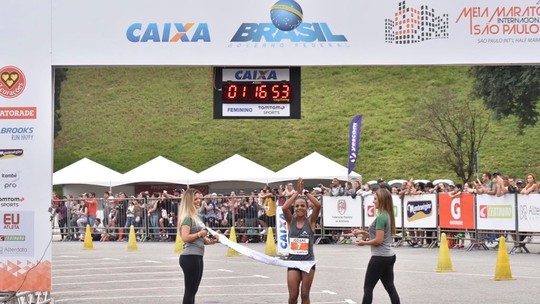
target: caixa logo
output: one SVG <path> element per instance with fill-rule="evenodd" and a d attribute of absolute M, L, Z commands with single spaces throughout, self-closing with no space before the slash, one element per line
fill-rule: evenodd
<path fill-rule="evenodd" d="M 240 69 L 242 70 L 237 70 L 234 74 L 235 79 L 238 80 L 278 80 L 277 71 L 275 70 L 259 70 L 261 69 L 246 70 Z"/>
<path fill-rule="evenodd" d="M 155 23 L 150 23 L 146 24 L 140 23 L 133 23 L 128 28 L 126 32 L 126 36 L 129 41 L 135 43 L 144 42 L 172 42 L 170 43 L 179 42 L 211 42 L 210 35 L 207 23 L 201 23 L 197 24 L 193 23 L 165 23 L 161 24 Z"/>

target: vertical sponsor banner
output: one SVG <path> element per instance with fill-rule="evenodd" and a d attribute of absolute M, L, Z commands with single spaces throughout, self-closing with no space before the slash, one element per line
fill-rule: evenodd
<path fill-rule="evenodd" d="M 517 194 L 518 214 L 518 227 L 520 232 L 540 232 L 540 194 L 531 194 L 533 193 L 527 195 Z"/>
<path fill-rule="evenodd" d="M 404 198 L 404 228 L 436 228 L 437 226 L 436 220 L 437 214 L 436 194 L 423 194 L 419 195 L 406 195 Z"/>
<path fill-rule="evenodd" d="M 375 207 L 373 201 L 373 195 L 369 195 L 364 198 L 364 209 L 365 221 L 364 226 L 367 227 L 373 222 L 378 214 L 378 212 Z M 398 195 L 392 195 L 393 205 L 395 220 L 395 224 L 398 229 L 402 226 L 402 216 L 401 218 L 402 211 L 401 204 L 401 200 Z"/>
<path fill-rule="evenodd" d="M 358 197 L 354 199 L 349 196 L 340 196 L 334 197 L 328 196 L 324 196 L 322 202 L 324 227 L 360 227 L 362 224 L 361 220 L 362 210 L 362 206 L 361 199 Z"/>
<path fill-rule="evenodd" d="M 5 42 L 0 50 L 0 189 L 0 279 L 0 291 L 51 291 L 51 227 L 49 209 L 51 198 L 52 172 L 52 146 L 53 138 L 51 50 L 51 1 L 35 0 L 12 2 L 4 7 L 0 32 Z"/>
<path fill-rule="evenodd" d="M 477 204 L 477 229 L 502 230 L 515 230 L 516 226 L 515 217 L 515 205 L 514 203 L 515 199 L 514 195 L 506 195 L 499 197 L 494 195 L 480 194 L 476 196 Z"/>
<path fill-rule="evenodd" d="M 361 130 L 362 115 L 356 115 L 351 122 L 349 132 L 349 150 L 348 161 L 349 159 L 348 166 L 348 176 L 353 171 L 357 161 Z"/>
<path fill-rule="evenodd" d="M 288 224 L 285 219 L 283 213 L 281 206 L 276 207 L 276 226 L 277 250 L 277 254 L 281 256 L 287 256 L 289 252 L 288 231 L 289 231 Z"/>
<path fill-rule="evenodd" d="M 439 224 L 441 228 L 462 229 L 474 229 L 474 195 L 470 193 L 465 193 L 453 198 L 447 193 L 439 193 Z"/>

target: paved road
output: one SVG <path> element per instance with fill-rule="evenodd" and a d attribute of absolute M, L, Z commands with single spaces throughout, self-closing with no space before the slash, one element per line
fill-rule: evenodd
<path fill-rule="evenodd" d="M 55 242 L 53 244 L 53 295 L 56 303 L 127 303 L 131 304 L 144 303 L 181 303 L 184 279 L 178 263 L 178 255 L 174 253 L 175 243 L 137 243 L 138 251 L 128 252 L 126 242 L 93 242 L 94 250 L 83 250 L 82 242 Z M 474 250 L 469 252 L 452 248 L 449 255 L 455 272 L 440 273 L 436 271 L 440 249 L 409 248 L 404 246 L 395 249 L 398 257 L 395 269 L 396 285 L 403 303 L 538 303 L 538 287 L 540 283 L 540 255 L 536 254 L 540 249 L 530 244 L 531 254 L 518 253 L 510 256 L 510 267 L 514 280 L 495 281 L 494 277 L 497 261 L 497 250 Z M 207 247 L 204 276 L 197 297 L 197 303 L 287 303 L 286 268 L 266 265 L 242 256 L 227 257 L 227 248 L 220 244 Z M 351 245 L 316 245 L 315 252 L 318 261 L 317 271 L 312 289 L 311 300 L 313 304 L 332 303 L 361 303 L 363 278 L 370 255 L 368 248 Z M 374 303 L 390 303 L 380 282 L 375 289 Z M 263 252 L 266 244 L 245 244 L 251 248 Z"/>

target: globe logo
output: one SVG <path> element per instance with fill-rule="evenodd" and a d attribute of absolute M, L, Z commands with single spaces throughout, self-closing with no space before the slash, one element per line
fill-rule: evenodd
<path fill-rule="evenodd" d="M 296 1 L 292 0 L 280 0 L 272 6 L 270 13 L 272 22 L 277 29 L 284 31 L 288 31 L 293 30 L 301 24 L 303 20 L 303 12 L 301 7 Z"/>

